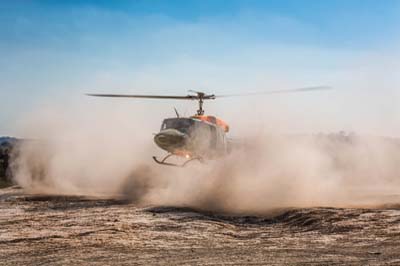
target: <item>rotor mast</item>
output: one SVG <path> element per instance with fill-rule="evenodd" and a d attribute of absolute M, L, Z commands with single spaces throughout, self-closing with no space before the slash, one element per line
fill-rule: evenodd
<path fill-rule="evenodd" d="M 204 110 L 203 108 L 204 100 L 213 100 L 217 97 L 213 94 L 207 94 L 203 92 L 199 91 L 190 90 L 188 91 L 197 94 L 195 95 L 187 95 L 193 100 L 198 100 L 199 109 L 197 111 L 197 115 L 200 116 L 204 115 Z"/>
<path fill-rule="evenodd" d="M 201 92 L 198 92 L 198 99 L 199 109 L 197 111 L 197 115 L 200 116 L 204 115 L 203 102 L 204 96 L 205 94 Z"/>

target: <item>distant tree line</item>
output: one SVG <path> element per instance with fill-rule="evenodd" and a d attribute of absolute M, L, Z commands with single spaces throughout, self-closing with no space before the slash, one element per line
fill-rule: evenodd
<path fill-rule="evenodd" d="M 2 184 L 9 183 L 11 178 L 10 175 L 10 169 L 9 171 L 10 163 L 10 158 L 13 147 L 13 143 L 7 141 L 0 143 L 0 185 Z"/>

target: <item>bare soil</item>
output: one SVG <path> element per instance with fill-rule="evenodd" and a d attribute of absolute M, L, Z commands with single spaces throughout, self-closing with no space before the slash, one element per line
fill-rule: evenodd
<path fill-rule="evenodd" d="M 97 199 L 75 196 L 26 195 L 20 188 L 13 187 L 0 189 L 0 265 L 182 265 L 374 265 L 400 265 L 400 206 L 390 206 L 366 209 L 354 208 L 316 208 L 281 210 L 278 214 L 267 217 L 251 216 L 234 216 L 191 209 L 162 206 L 141 207 L 123 200 L 109 199 Z"/>

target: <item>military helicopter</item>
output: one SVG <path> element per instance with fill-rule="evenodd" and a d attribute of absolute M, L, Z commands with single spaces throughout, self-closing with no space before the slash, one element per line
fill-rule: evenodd
<path fill-rule="evenodd" d="M 199 91 L 189 90 L 190 94 L 181 96 L 165 95 L 141 95 L 119 94 L 95 94 L 91 93 L 85 95 L 99 97 L 126 98 L 168 99 L 177 100 L 194 100 L 198 101 L 198 109 L 195 115 L 188 117 L 181 117 L 175 108 L 176 117 L 172 118 L 167 118 L 163 120 L 160 131 L 154 137 L 154 141 L 157 146 L 167 152 L 166 156 L 160 160 L 155 155 L 153 158 L 155 162 L 162 165 L 184 167 L 190 162 L 196 161 L 205 162 L 203 161 L 221 157 L 229 153 L 230 149 L 230 142 L 227 136 L 230 128 L 226 122 L 212 115 L 204 115 L 203 104 L 205 100 L 213 100 L 219 98 L 270 94 L 285 93 L 292 93 L 305 92 L 330 89 L 330 87 L 324 86 L 319 86 L 315 87 L 309 87 L 294 89 L 266 91 L 242 94 L 218 95 L 212 94 L 208 94 Z M 173 156 L 181 157 L 186 160 L 181 164 L 168 162 L 168 159 Z"/>

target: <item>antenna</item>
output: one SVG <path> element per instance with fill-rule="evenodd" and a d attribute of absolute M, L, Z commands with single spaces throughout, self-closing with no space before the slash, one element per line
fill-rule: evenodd
<path fill-rule="evenodd" d="M 176 108 L 174 106 L 174 108 L 177 118 L 180 118 L 180 116 Z"/>

